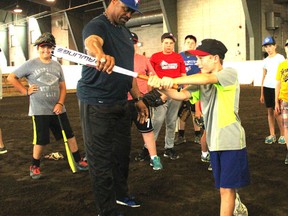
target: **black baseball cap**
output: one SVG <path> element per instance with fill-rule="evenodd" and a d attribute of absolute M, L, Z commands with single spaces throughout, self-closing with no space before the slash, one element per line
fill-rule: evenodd
<path fill-rule="evenodd" d="M 226 52 L 228 51 L 226 47 L 222 42 L 215 39 L 205 39 L 201 41 L 198 47 L 194 50 L 188 50 L 187 52 L 191 53 L 193 55 L 198 56 L 217 55 L 221 58 L 219 59 L 224 59 L 225 57 Z"/>
<path fill-rule="evenodd" d="M 132 32 L 131 31 L 132 39 L 135 45 L 138 41 L 138 37 L 136 33 Z"/>
<path fill-rule="evenodd" d="M 165 38 L 169 38 L 173 40 L 175 44 L 176 40 L 176 36 L 175 38 L 174 35 L 172 33 L 166 32 L 168 33 L 164 33 L 161 37 L 161 41 L 162 43 Z"/>

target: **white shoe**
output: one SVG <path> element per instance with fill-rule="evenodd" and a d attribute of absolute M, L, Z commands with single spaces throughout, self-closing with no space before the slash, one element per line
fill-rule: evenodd
<path fill-rule="evenodd" d="M 238 193 L 236 193 L 235 203 L 235 207 L 233 212 L 233 216 L 248 216 L 248 210 L 246 206 L 242 203 L 240 197 Z"/>

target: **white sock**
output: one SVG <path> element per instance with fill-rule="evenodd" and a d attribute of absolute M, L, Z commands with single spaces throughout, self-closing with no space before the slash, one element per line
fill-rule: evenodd
<path fill-rule="evenodd" d="M 203 157 L 207 157 L 208 153 L 209 154 L 208 150 L 207 152 L 203 152 L 202 150 L 202 155 Z"/>
<path fill-rule="evenodd" d="M 154 156 L 150 156 L 150 157 L 152 160 L 156 157 L 158 156 L 156 155 L 152 155 Z"/>

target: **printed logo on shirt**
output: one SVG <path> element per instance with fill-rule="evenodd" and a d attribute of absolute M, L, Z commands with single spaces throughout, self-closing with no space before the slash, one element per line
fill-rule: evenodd
<path fill-rule="evenodd" d="M 185 63 L 185 65 L 196 65 L 197 61 L 198 60 L 186 60 Z"/>
<path fill-rule="evenodd" d="M 176 63 L 168 63 L 163 60 L 160 64 L 160 66 L 163 70 L 168 69 L 177 69 L 178 68 L 178 64 Z"/>

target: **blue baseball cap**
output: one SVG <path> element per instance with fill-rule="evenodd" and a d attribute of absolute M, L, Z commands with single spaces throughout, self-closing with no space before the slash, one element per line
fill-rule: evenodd
<path fill-rule="evenodd" d="M 269 36 L 265 38 L 264 39 L 262 45 L 262 46 L 271 45 L 272 44 L 273 45 L 277 44 L 276 43 L 273 37 Z"/>
<path fill-rule="evenodd" d="M 138 7 L 140 3 L 140 0 L 120 0 L 121 2 L 125 4 L 128 8 L 132 9 L 142 14 L 141 11 L 139 11 Z"/>

